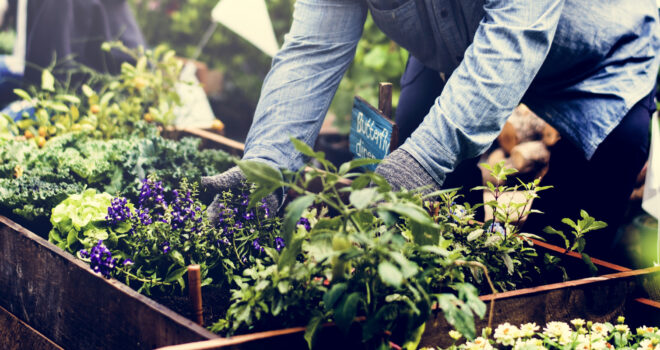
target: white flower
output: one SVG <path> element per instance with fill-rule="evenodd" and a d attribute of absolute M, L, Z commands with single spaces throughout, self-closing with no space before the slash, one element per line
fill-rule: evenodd
<path fill-rule="evenodd" d="M 546 350 L 546 349 L 543 345 L 543 341 L 539 339 L 530 339 L 526 340 L 518 340 L 515 345 L 513 349 L 514 350 Z"/>
<path fill-rule="evenodd" d="M 504 345 L 511 346 L 509 345 L 514 345 L 516 339 L 520 337 L 520 332 L 517 327 L 512 325 L 507 322 L 501 324 L 496 328 L 494 333 L 494 337 L 497 343 Z"/>
<path fill-rule="evenodd" d="M 651 327 L 643 326 L 636 329 L 637 334 L 640 335 L 646 333 L 653 333 L 657 330 L 656 329 L 655 327 Z"/>
<path fill-rule="evenodd" d="M 593 342 L 591 345 L 591 350 L 608 350 L 613 348 L 611 344 L 610 344 L 604 340 L 600 340 Z"/>
<path fill-rule="evenodd" d="M 594 335 L 604 338 L 606 338 L 613 329 L 612 325 L 608 323 L 593 323 L 591 330 Z"/>
<path fill-rule="evenodd" d="M 520 330 L 521 336 L 526 337 L 530 337 L 534 335 L 536 331 L 537 331 L 541 328 L 535 323 L 525 323 L 527 324 L 523 324 L 520 326 Z"/>
<path fill-rule="evenodd" d="M 492 346 L 488 340 L 482 337 L 477 337 L 474 341 L 465 343 L 462 348 L 468 350 L 493 350 Z"/>
<path fill-rule="evenodd" d="M 649 338 L 642 340 L 639 345 L 638 350 L 654 350 L 655 346 Z"/>
<path fill-rule="evenodd" d="M 543 331 L 544 334 L 551 338 L 560 338 L 568 332 L 570 335 L 571 330 L 570 326 L 563 322 L 552 321 L 546 324 L 546 326 Z"/>
<path fill-rule="evenodd" d="M 585 320 L 580 318 L 578 318 L 570 321 L 570 323 L 574 325 L 575 327 L 579 328 L 585 325 Z"/>
<path fill-rule="evenodd" d="M 614 328 L 615 330 L 621 333 L 626 334 L 630 332 L 630 330 L 628 326 L 624 324 L 618 324 L 614 326 Z"/>

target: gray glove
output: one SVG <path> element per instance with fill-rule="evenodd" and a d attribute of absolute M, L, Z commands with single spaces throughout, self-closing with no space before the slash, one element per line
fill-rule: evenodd
<path fill-rule="evenodd" d="M 218 223 L 222 212 L 219 206 L 221 202 L 219 193 L 237 188 L 247 181 L 245 176 L 238 166 L 235 166 L 220 174 L 201 178 L 201 185 L 208 190 L 214 191 L 218 193 L 207 209 L 207 215 L 210 222 L 214 225 Z M 276 194 L 271 194 L 264 198 L 266 205 L 270 213 L 276 214 L 281 204 L 279 198 Z"/>
<path fill-rule="evenodd" d="M 428 194 L 437 191 L 441 189 L 438 184 L 417 161 L 413 156 L 401 149 L 397 149 L 385 158 L 378 166 L 375 171 L 379 175 L 383 176 L 392 187 L 396 191 L 403 189 L 412 190 L 426 186 L 426 189 L 422 191 L 422 194 Z"/>

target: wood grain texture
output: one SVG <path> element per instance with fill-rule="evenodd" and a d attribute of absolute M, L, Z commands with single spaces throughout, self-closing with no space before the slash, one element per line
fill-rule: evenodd
<path fill-rule="evenodd" d="M 0 306 L 0 346 L 6 350 L 62 350 L 62 348 L 25 323 Z"/>
<path fill-rule="evenodd" d="M 86 264 L 8 219 L 0 215 L 0 305 L 45 336 L 65 348 L 120 349 L 149 349 L 160 346 L 217 338 L 214 334 L 186 319 L 116 280 L 108 280 L 92 272 Z"/>

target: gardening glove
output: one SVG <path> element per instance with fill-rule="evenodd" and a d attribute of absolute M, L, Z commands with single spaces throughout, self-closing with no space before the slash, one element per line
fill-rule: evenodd
<path fill-rule="evenodd" d="M 207 209 L 207 216 L 210 222 L 215 225 L 219 223 L 219 220 L 222 214 L 221 201 L 220 193 L 237 188 L 248 180 L 237 165 L 222 173 L 213 176 L 201 177 L 201 185 L 208 190 L 214 191 L 217 193 L 215 196 L 213 201 Z M 282 202 L 281 197 L 274 193 L 264 197 L 266 205 L 270 213 L 277 213 Z"/>
<path fill-rule="evenodd" d="M 391 185 L 393 190 L 396 191 L 403 189 L 412 190 L 422 187 L 426 187 L 421 193 L 424 195 L 440 190 L 440 186 L 415 159 L 407 152 L 401 149 L 397 149 L 385 158 L 378 166 L 374 172 L 384 177 L 387 182 Z"/>

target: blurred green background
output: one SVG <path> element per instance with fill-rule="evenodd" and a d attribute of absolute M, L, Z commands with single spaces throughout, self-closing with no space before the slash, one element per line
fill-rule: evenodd
<path fill-rule="evenodd" d="M 209 69 L 219 70 L 224 73 L 221 93 L 210 98 L 216 116 L 225 121 L 227 135 L 241 141 L 247 133 L 260 92 L 262 82 L 269 69 L 271 59 L 249 43 L 220 24 L 214 33 L 198 60 L 208 65 Z M 340 133 L 348 133 L 350 126 L 350 114 L 353 96 L 358 95 L 375 105 L 377 104 L 377 86 L 379 82 L 389 81 L 394 84 L 393 100 L 395 105 L 398 98 L 400 77 L 403 72 L 408 53 L 386 38 L 369 18 L 366 23 L 363 37 L 358 46 L 354 63 L 341 83 L 331 108 L 331 113 L 336 116 L 334 125 Z M 197 44 L 212 21 L 210 13 L 219 0 L 129 0 L 133 8 L 138 22 L 149 45 L 167 44 L 182 57 L 192 57 L 195 53 Z M 294 0 L 266 0 L 268 9 L 279 44 L 283 43 L 283 36 L 287 33 L 291 23 Z"/>

